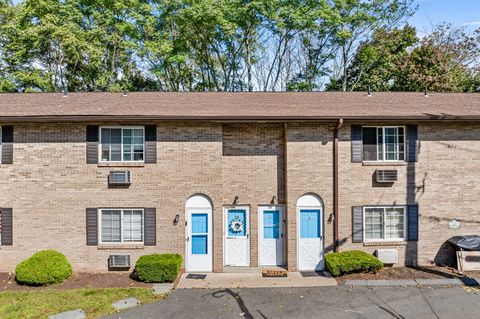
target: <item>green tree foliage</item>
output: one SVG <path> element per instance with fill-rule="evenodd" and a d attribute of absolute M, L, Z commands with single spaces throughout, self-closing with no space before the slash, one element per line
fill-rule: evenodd
<path fill-rule="evenodd" d="M 416 89 L 427 84 L 433 88 L 445 90 L 442 84 L 462 82 L 456 90 L 472 90 L 478 86 L 478 72 L 471 61 L 459 61 L 456 46 L 478 44 L 478 35 L 467 34 L 455 40 L 455 45 L 445 45 L 439 42 L 441 31 L 432 36 L 429 42 L 416 40 L 414 28 L 393 29 L 402 25 L 415 10 L 411 0 L 145 0 L 26 0 L 20 1 L 0 0 L 0 92 L 26 91 L 57 92 L 62 90 L 79 91 L 161 90 L 166 91 L 305 91 L 322 90 L 328 81 L 328 89 L 345 90 L 360 90 L 370 86 L 377 90 Z M 402 65 L 403 73 L 392 67 Z M 449 76 L 442 75 L 447 69 Z"/>
<path fill-rule="evenodd" d="M 388 30 L 384 28 L 378 30 L 373 34 L 372 39 L 361 44 L 358 49 L 346 73 L 346 86 L 348 90 L 366 90 L 370 88 L 375 91 L 422 91 L 426 88 L 433 91 L 454 92 L 469 92 L 478 90 L 479 86 L 480 62 L 480 29 L 471 34 L 465 33 L 465 28 L 443 24 L 438 26 L 428 35 L 421 40 L 417 38 L 415 28 L 407 25 L 401 29 Z M 338 90 L 342 88 L 343 78 L 333 80 L 327 85 L 327 90 Z"/>

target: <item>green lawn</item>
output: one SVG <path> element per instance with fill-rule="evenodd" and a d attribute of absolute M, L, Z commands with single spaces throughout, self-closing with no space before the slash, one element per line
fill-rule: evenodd
<path fill-rule="evenodd" d="M 4 319 L 23 318 L 45 318 L 50 315 L 69 310 L 82 309 L 86 312 L 88 318 L 97 318 L 100 316 L 115 313 L 115 309 L 110 305 L 114 302 L 129 297 L 135 297 L 143 303 L 150 303 L 160 298 L 152 293 L 152 289 L 142 288 L 110 288 L 108 289 L 85 289 L 63 290 L 47 290 L 23 292 L 0 292 L 0 318 Z"/>

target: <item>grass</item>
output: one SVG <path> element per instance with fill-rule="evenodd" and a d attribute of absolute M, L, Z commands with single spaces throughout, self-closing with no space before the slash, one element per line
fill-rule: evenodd
<path fill-rule="evenodd" d="M 158 299 L 158 296 L 154 295 L 152 289 L 144 288 L 110 288 L 106 289 L 85 289 L 63 290 L 49 290 L 18 292 L 0 292 L 0 318 L 6 319 L 21 318 L 46 318 L 50 315 L 65 311 L 80 309 L 84 310 L 88 318 L 97 318 L 103 315 L 111 314 L 117 312 L 111 305 L 113 302 L 130 297 L 135 297 L 142 303 L 149 303 Z"/>

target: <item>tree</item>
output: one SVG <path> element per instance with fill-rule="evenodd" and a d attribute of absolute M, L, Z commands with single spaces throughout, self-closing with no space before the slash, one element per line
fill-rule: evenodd
<path fill-rule="evenodd" d="M 348 67 L 347 71 L 346 88 L 351 91 L 358 90 L 362 90 L 366 91 L 369 88 L 376 91 L 388 91 L 398 89 L 399 68 L 409 54 L 409 49 L 417 44 L 416 29 L 406 24 L 402 29 L 395 29 L 390 31 L 385 28 L 381 28 L 374 33 L 371 40 L 365 42 L 360 45 L 352 60 L 352 64 Z M 326 89 L 330 90 L 339 90 L 344 82 L 343 77 L 330 82 Z"/>
<path fill-rule="evenodd" d="M 394 28 L 403 22 L 415 12 L 416 8 L 412 8 L 413 0 L 374 0 L 370 1 L 356 0 L 332 0 L 333 6 L 339 23 L 335 34 L 338 47 L 338 53 L 334 65 L 335 69 L 334 79 L 341 79 L 341 90 L 346 92 L 348 81 L 348 69 L 358 46 L 362 42 L 368 40 L 369 36 L 376 30 L 382 28 Z"/>
<path fill-rule="evenodd" d="M 448 24 L 442 24 L 435 27 L 432 33 L 421 40 L 419 44 L 403 61 L 399 68 L 401 70 L 397 85 L 398 89 L 407 90 L 422 90 L 426 88 L 433 91 L 462 92 L 475 91 L 479 90 L 480 66 L 480 29 L 478 29 L 472 34 L 467 34 L 464 27 L 454 27 Z"/>

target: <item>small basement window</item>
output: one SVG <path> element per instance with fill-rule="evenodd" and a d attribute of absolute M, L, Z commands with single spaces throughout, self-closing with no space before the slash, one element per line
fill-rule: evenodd
<path fill-rule="evenodd" d="M 100 127 L 100 162 L 144 162 L 144 144 L 145 142 L 144 127 Z"/>
<path fill-rule="evenodd" d="M 142 243 L 144 240 L 144 229 L 143 225 L 144 213 L 143 209 L 100 209 L 100 235 L 101 243 L 128 243 L 132 242 L 137 243 Z"/>
<path fill-rule="evenodd" d="M 405 127 L 367 127 L 362 127 L 363 143 L 363 161 L 405 161 Z"/>

